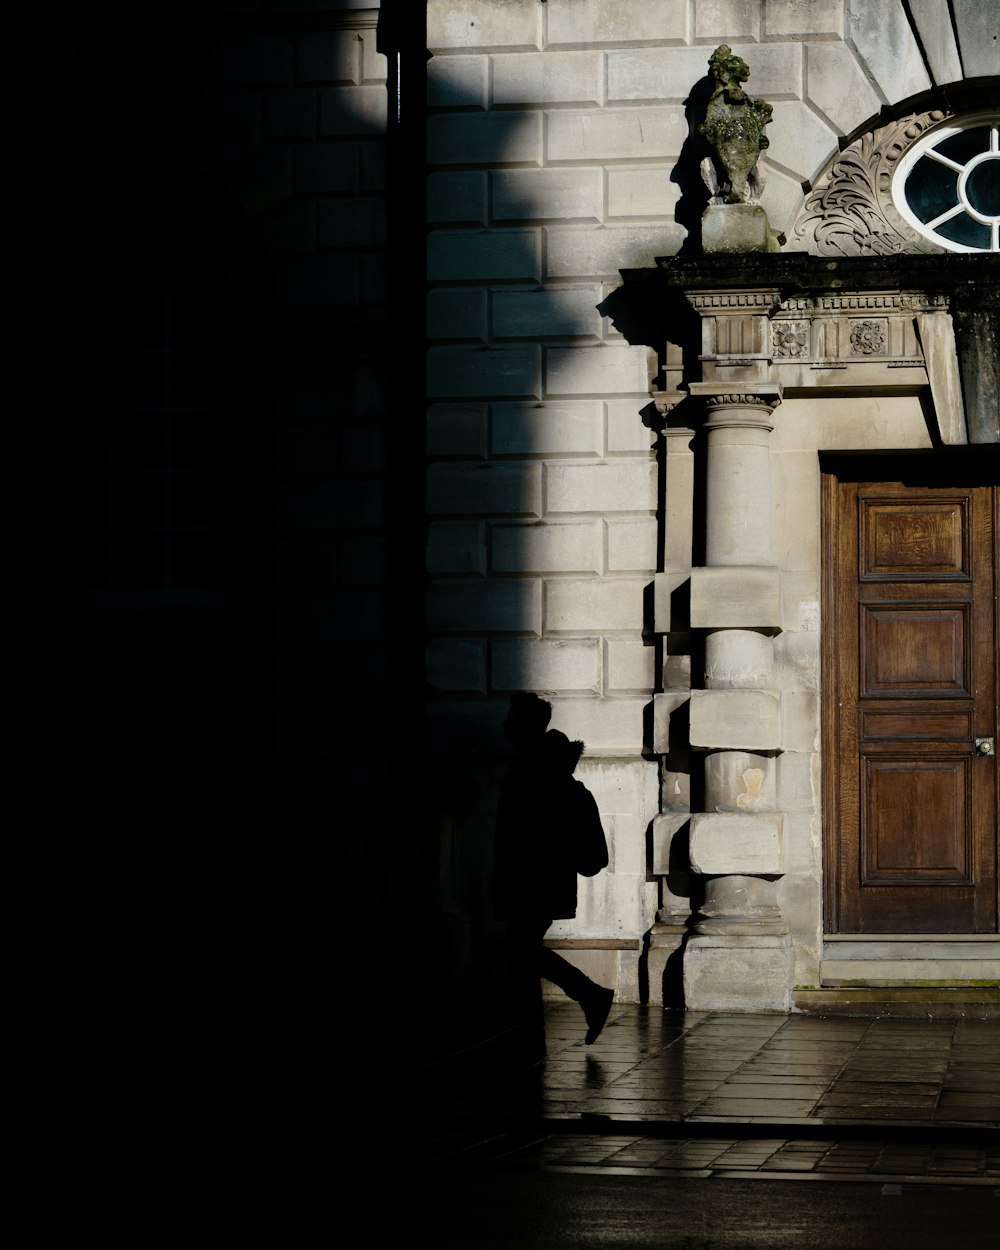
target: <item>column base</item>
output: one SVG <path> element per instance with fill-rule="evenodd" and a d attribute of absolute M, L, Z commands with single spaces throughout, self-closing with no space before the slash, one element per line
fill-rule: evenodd
<path fill-rule="evenodd" d="M 684 923 L 665 922 L 658 919 L 649 932 L 647 946 L 647 970 L 648 1000 L 651 1005 L 667 1008 L 677 1008 L 684 1006 L 682 979 L 683 950 L 688 931 Z"/>
<path fill-rule="evenodd" d="M 743 934 L 730 935 L 693 934 L 687 941 L 683 964 L 684 1001 L 687 1009 L 744 1012 L 772 1011 L 788 1013 L 791 1009 L 791 948 L 788 936 Z"/>

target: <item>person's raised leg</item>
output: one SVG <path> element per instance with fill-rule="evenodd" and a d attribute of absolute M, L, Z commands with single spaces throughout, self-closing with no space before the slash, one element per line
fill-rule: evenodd
<path fill-rule="evenodd" d="M 554 951 L 540 943 L 540 974 L 561 988 L 566 995 L 579 1003 L 584 1011 L 587 1025 L 585 1043 L 589 1045 L 596 1041 L 606 1022 L 614 997 L 613 990 L 604 988 L 592 980 L 574 965 Z"/>

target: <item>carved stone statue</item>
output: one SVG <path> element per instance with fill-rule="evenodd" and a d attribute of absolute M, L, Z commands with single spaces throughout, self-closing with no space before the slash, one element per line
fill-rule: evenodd
<path fill-rule="evenodd" d="M 724 44 L 716 49 L 709 61 L 713 86 L 704 121 L 698 127 L 699 132 L 708 142 L 715 154 L 702 162 L 702 175 L 712 194 L 714 204 L 755 204 L 764 180 L 755 172 L 760 153 L 770 145 L 763 128 L 772 120 L 772 106 L 762 99 L 750 97 L 740 84 L 749 78 L 750 70 L 744 60 Z"/>

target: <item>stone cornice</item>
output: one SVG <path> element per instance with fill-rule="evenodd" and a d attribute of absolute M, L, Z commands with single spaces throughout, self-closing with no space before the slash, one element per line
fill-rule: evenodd
<path fill-rule="evenodd" d="M 651 297 L 657 289 L 683 291 L 687 294 L 774 288 L 783 299 L 800 293 L 849 293 L 896 291 L 947 292 L 984 285 L 1000 285 L 1000 254 L 881 255 L 832 258 L 797 252 L 735 254 L 731 255 L 673 256 L 657 258 L 655 268 L 621 271 L 626 285 L 637 289 L 646 287 Z"/>

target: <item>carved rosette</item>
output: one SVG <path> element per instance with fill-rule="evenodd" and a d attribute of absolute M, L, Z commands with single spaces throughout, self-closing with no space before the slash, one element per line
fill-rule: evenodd
<path fill-rule="evenodd" d="M 853 354 L 869 356 L 884 353 L 886 349 L 886 328 L 884 322 L 866 320 L 852 323 L 850 334 L 851 350 Z"/>
<path fill-rule="evenodd" d="M 952 114 L 945 111 L 934 110 L 908 116 L 859 138 L 842 152 L 806 199 L 792 232 L 793 246 L 817 255 L 849 256 L 906 253 L 940 253 L 946 250 L 922 237 L 903 220 L 892 202 L 891 189 L 893 175 L 902 156 L 918 138 Z"/>
<path fill-rule="evenodd" d="M 809 355 L 809 335 L 808 322 L 778 322 L 773 324 L 772 331 L 773 351 L 774 357 L 804 357 Z"/>

